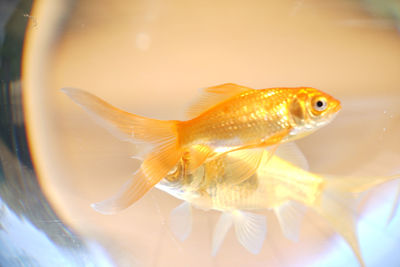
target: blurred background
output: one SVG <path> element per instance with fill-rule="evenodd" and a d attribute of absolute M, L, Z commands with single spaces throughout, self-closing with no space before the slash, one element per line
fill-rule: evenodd
<path fill-rule="evenodd" d="M 169 213 L 181 202 L 173 197 L 155 189 L 126 211 L 110 216 L 98 214 L 88 205 L 109 197 L 129 178 L 139 165 L 129 157 L 136 152 L 135 146 L 117 139 L 93 120 L 59 90 L 64 87 L 82 88 L 129 112 L 159 119 L 183 119 L 186 108 L 198 96 L 199 88 L 230 82 L 241 84 L 254 88 L 309 86 L 319 88 L 341 100 L 343 109 L 330 125 L 297 142 L 307 158 L 312 172 L 339 175 L 387 175 L 400 173 L 400 18 L 400 2 L 395 0 L 328 0 L 233 1 L 125 0 L 112 1 L 96 0 L 0 0 L 0 82 L 1 86 L 0 199 L 0 266 L 178 266 L 359 266 L 352 251 L 324 220 L 310 210 L 303 223 L 299 242 L 295 243 L 285 239 L 273 214 L 265 210 L 268 220 L 267 239 L 260 254 L 252 255 L 237 242 L 233 231 L 229 232 L 217 256 L 211 257 L 211 236 L 219 212 L 194 210 L 193 232 L 185 242 L 180 242 L 172 234 L 167 224 Z M 365 193 L 359 205 L 358 234 L 366 266 L 400 266 L 400 214 L 386 225 L 400 182 L 394 181 Z"/>

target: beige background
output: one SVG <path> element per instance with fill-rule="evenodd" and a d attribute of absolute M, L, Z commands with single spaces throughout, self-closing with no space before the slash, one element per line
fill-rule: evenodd
<path fill-rule="evenodd" d="M 400 172 L 400 70 L 400 36 L 390 22 L 380 18 L 374 18 L 356 1 L 190 1 L 168 0 L 113 1 L 97 0 L 76 1 L 74 7 L 67 1 L 35 1 L 34 17 L 36 22 L 30 26 L 25 50 L 24 91 L 30 143 L 43 188 L 58 214 L 79 233 L 89 239 L 94 239 L 107 248 L 118 266 L 293 266 L 318 265 L 329 256 L 348 266 L 357 264 L 350 250 L 322 219 L 310 211 L 303 224 L 300 241 L 294 244 L 284 238 L 273 215 L 269 213 L 267 239 L 260 255 L 252 255 L 238 244 L 232 230 L 228 235 L 217 257 L 210 257 L 212 230 L 218 217 L 218 212 L 195 211 L 192 235 L 183 244 L 173 237 L 167 225 L 169 212 L 181 202 L 155 189 L 126 211 L 112 216 L 99 215 L 89 207 L 90 203 L 101 200 L 113 194 L 139 165 L 128 157 L 134 154 L 135 146 L 118 140 L 97 124 L 59 90 L 63 87 L 78 87 L 97 95 L 117 106 L 133 113 L 161 119 L 183 119 L 184 110 L 196 97 L 200 88 L 227 82 L 233 82 L 256 88 L 284 86 L 311 86 L 326 91 L 342 101 L 343 110 L 329 126 L 298 142 L 309 160 L 312 171 L 343 175 L 390 174 Z M 396 218 L 390 227 L 384 227 L 395 194 L 397 181 L 373 191 L 359 209 L 364 220 L 360 225 L 360 236 L 364 258 L 372 265 L 399 261 L 398 246 L 400 219 Z"/>

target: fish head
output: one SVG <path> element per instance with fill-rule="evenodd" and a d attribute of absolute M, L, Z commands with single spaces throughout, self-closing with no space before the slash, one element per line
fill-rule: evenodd
<path fill-rule="evenodd" d="M 302 133 L 302 135 L 310 133 L 326 125 L 333 120 L 341 108 L 340 101 L 326 93 L 314 88 L 303 87 L 301 88 L 297 88 L 288 106 L 292 126 L 294 130 L 293 134 L 298 135 L 296 134 Z"/>

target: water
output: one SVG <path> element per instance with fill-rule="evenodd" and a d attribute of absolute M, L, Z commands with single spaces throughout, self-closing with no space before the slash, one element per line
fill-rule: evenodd
<path fill-rule="evenodd" d="M 43 0 L 35 2 L 31 13 L 32 1 L 5 1 L 0 16 L 2 54 L 1 61 L 1 161 L 2 165 L 0 222 L 1 264 L 9 266 L 100 265 L 136 266 L 357 266 L 357 262 L 344 241 L 331 230 L 329 224 L 311 212 L 307 213 L 298 244 L 284 239 L 273 213 L 267 212 L 268 220 L 267 239 L 260 255 L 251 255 L 238 244 L 232 231 L 228 235 L 217 257 L 210 257 L 212 231 L 218 216 L 217 212 L 194 211 L 193 233 L 183 244 L 174 238 L 167 224 L 170 211 L 179 204 L 178 200 L 155 189 L 126 211 L 112 216 L 99 215 L 89 207 L 90 203 L 104 199 L 116 191 L 138 166 L 138 162 L 129 158 L 137 150 L 133 145 L 121 142 L 102 128 L 60 92 L 60 88 L 70 86 L 83 88 L 130 112 L 162 119 L 184 119 L 184 110 L 196 96 L 199 88 L 226 82 L 234 82 L 256 88 L 309 85 L 327 91 L 342 101 L 343 110 L 329 126 L 298 142 L 308 159 L 313 172 L 343 175 L 391 174 L 400 172 L 400 146 L 398 139 L 400 132 L 400 37 L 397 30 L 398 6 L 395 1 L 385 1 L 388 5 L 377 6 L 376 1 L 255 1 L 250 3 L 239 1 L 129 1 L 79 1 Z M 397 266 L 399 261 L 399 215 L 389 226 L 385 224 L 395 197 L 398 181 L 374 189 L 360 204 L 358 230 L 363 255 L 368 266 Z M 28 237 L 31 241 L 22 243 L 22 237 Z"/>

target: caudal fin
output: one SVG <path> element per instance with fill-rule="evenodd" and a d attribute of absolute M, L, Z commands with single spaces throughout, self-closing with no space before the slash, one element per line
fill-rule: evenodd
<path fill-rule="evenodd" d="M 80 89 L 74 88 L 63 88 L 62 91 L 70 97 L 73 101 L 79 105 L 93 117 L 97 122 L 121 139 L 136 142 L 144 141 L 150 143 L 159 141 L 160 137 L 165 137 L 165 126 L 168 122 L 142 117 L 122 110 L 115 107 L 98 97 L 90 93 Z M 149 135 L 149 128 L 151 132 Z"/>
<path fill-rule="evenodd" d="M 90 206 L 98 212 L 106 215 L 113 214 L 127 208 L 143 196 L 148 190 L 155 185 L 149 181 L 140 169 L 139 169 L 130 180 L 125 183 L 117 193 L 108 199 L 95 203 Z"/>
<path fill-rule="evenodd" d="M 355 205 L 355 201 L 354 196 L 350 193 L 341 191 L 329 186 L 329 183 L 324 191 L 318 204 L 314 208 L 331 226 L 334 230 L 344 238 L 353 251 L 361 266 L 365 266 L 360 249 L 356 230 Z"/>
<path fill-rule="evenodd" d="M 342 176 L 320 175 L 326 177 L 329 184 L 330 188 L 334 188 L 343 192 L 356 193 L 360 193 L 367 190 L 372 189 L 372 188 L 393 180 L 400 179 L 400 174 L 395 175 L 381 176 Z"/>
<path fill-rule="evenodd" d="M 385 183 L 393 180 L 400 179 L 400 174 L 395 175 L 381 176 L 358 176 L 360 177 L 352 176 L 337 177 L 335 176 L 327 176 L 330 187 L 343 192 L 358 193 L 368 190 Z M 388 224 L 391 222 L 395 215 L 397 209 L 400 202 L 400 187 L 399 187 L 391 212 L 388 219 Z"/>
<path fill-rule="evenodd" d="M 373 188 L 387 182 L 400 178 L 400 175 L 380 176 L 325 176 L 326 185 L 320 201 L 315 207 L 318 213 L 326 219 L 331 225 L 346 241 L 349 244 L 357 258 L 361 266 L 365 266 L 360 250 L 356 229 L 356 220 L 355 216 L 356 212 L 356 194 Z"/>
<path fill-rule="evenodd" d="M 392 207 L 391 212 L 389 216 L 387 224 L 391 224 L 390 223 L 396 215 L 398 208 L 398 207 L 400 203 L 400 187 L 399 185 L 397 192 L 396 197 L 395 195 L 395 200 Z"/>
<path fill-rule="evenodd" d="M 105 201 L 94 204 L 94 208 L 101 213 L 108 214 L 119 211 L 128 207 L 138 200 L 168 174 L 168 173 L 177 163 L 181 157 L 182 154 L 177 143 L 177 137 L 174 133 L 172 125 L 164 124 L 167 122 L 160 122 L 167 127 L 163 131 L 159 125 L 157 129 L 149 128 L 147 130 L 149 137 L 147 140 L 157 144 L 153 151 L 146 156 L 143 161 L 139 170 L 134 176 L 116 195 Z M 150 135 L 155 133 L 158 134 L 158 141 L 155 136 Z"/>
<path fill-rule="evenodd" d="M 101 213 L 110 214 L 126 208 L 138 200 L 148 191 L 163 178 L 167 175 L 170 170 L 175 166 L 181 157 L 181 151 L 178 142 L 177 121 L 164 121 L 153 119 L 143 117 L 123 111 L 109 104 L 103 100 L 83 90 L 72 88 L 64 88 L 63 90 L 67 95 L 91 114 L 99 121 L 114 133 L 117 132 L 125 139 L 147 143 L 153 146 L 152 151 L 143 157 L 143 162 L 139 170 L 130 181 L 126 183 L 118 193 L 109 199 L 105 201 L 93 204 L 94 208 Z"/>

